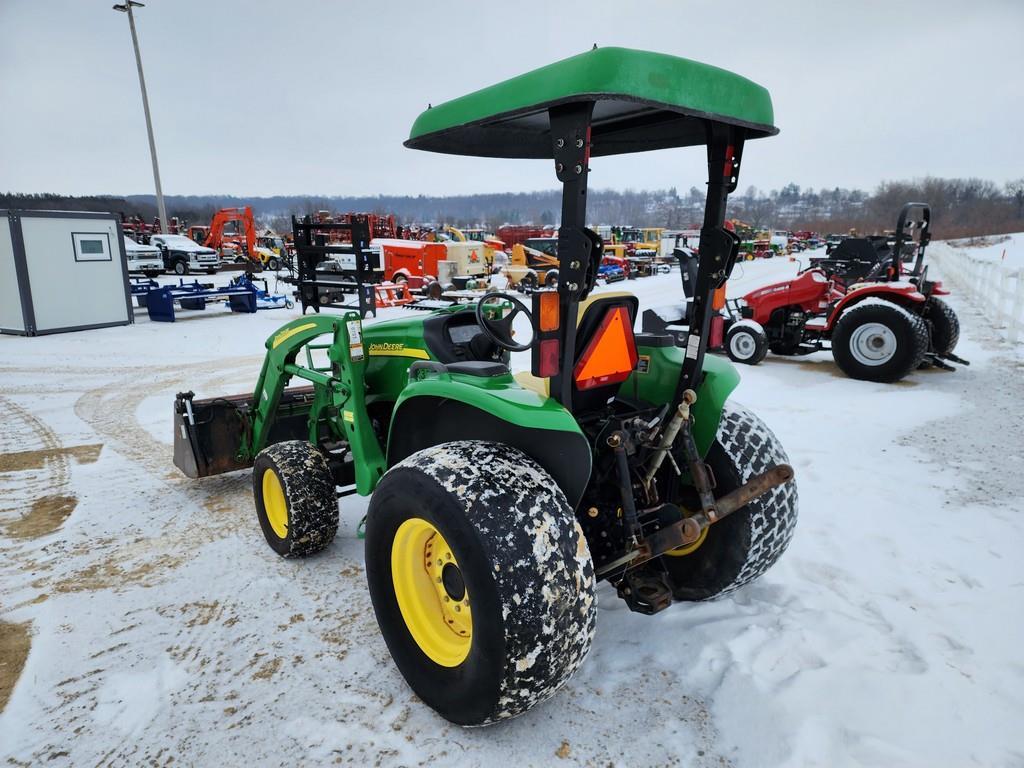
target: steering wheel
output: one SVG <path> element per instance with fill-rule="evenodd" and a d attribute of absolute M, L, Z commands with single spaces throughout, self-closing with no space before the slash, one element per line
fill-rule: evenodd
<path fill-rule="evenodd" d="M 528 343 L 517 343 L 512 336 L 512 322 L 519 314 L 523 314 L 532 321 L 531 311 L 516 297 L 501 291 L 493 291 L 483 295 L 474 308 L 477 322 L 484 334 L 500 347 L 509 351 L 518 352 L 529 350 L 534 344 L 536 338 L 531 338 Z M 507 316 L 499 319 L 486 317 L 483 310 L 485 303 L 497 299 L 509 302 L 513 305 L 512 310 Z"/>

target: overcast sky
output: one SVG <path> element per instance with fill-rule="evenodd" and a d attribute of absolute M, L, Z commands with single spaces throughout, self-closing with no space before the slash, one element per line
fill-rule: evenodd
<path fill-rule="evenodd" d="M 590 48 L 593 43 L 649 49 L 708 62 L 751 78 L 772 92 L 779 136 L 749 144 L 739 186 L 772 189 L 793 180 L 803 186 L 872 188 L 881 180 L 925 176 L 977 176 L 1001 182 L 1024 175 L 1024 3 L 1017 0 L 891 0 L 834 2 L 685 0 L 468 2 L 261 0 L 148 0 L 137 19 L 165 194 L 443 194 L 544 189 L 556 186 L 551 163 L 452 157 L 403 149 L 411 123 L 429 101 L 435 104 Z M 0 191 L 127 194 L 152 192 L 153 185 L 140 96 L 126 15 L 111 10 L 112 0 L 0 0 Z M 704 182 L 703 151 L 686 149 L 594 160 L 590 184 L 598 188 L 687 188 Z"/>

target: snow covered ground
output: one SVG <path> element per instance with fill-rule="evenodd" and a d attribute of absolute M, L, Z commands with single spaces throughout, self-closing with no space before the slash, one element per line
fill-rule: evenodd
<path fill-rule="evenodd" d="M 297 310 L 233 316 L 218 308 L 187 314 L 172 326 L 141 319 L 133 326 L 38 338 L 0 337 L 0 622 L 0 686 L 18 680 L 0 719 L 0 757 L 13 764 L 208 765 L 346 764 L 361 765 L 733 765 L 1024 766 L 1024 565 L 1024 509 L 1019 480 L 1024 471 L 1024 365 L 1001 346 L 976 311 L 952 297 L 964 329 L 957 352 L 973 364 L 956 372 L 920 371 L 896 386 L 843 378 L 828 353 L 768 360 L 746 369 L 735 397 L 763 417 L 784 443 L 797 473 L 802 515 L 791 548 L 762 580 L 717 603 L 676 605 L 652 618 L 634 614 L 604 585 L 594 650 L 577 675 L 554 698 L 514 721 L 472 731 L 448 725 L 415 699 L 396 670 L 378 633 L 365 587 L 362 547 L 354 532 L 366 502 L 349 496 L 342 504 L 342 527 L 332 547 L 304 562 L 283 561 L 265 545 L 253 515 L 248 472 L 190 482 L 171 463 L 171 404 L 175 391 L 193 389 L 200 396 L 246 391 L 256 380 L 264 339 Z M 792 274 L 797 265 L 776 259 L 744 264 L 732 287 L 739 293 Z M 674 299 L 678 273 L 624 284 L 651 307 Z"/>
<path fill-rule="evenodd" d="M 1024 233 L 1013 234 L 937 242 L 931 248 L 947 248 L 961 252 L 973 257 L 999 263 L 1008 267 L 1024 265 Z"/>

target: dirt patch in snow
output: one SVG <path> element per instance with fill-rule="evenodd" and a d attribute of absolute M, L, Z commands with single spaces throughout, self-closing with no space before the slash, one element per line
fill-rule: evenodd
<path fill-rule="evenodd" d="M 46 579 L 33 582 L 33 586 L 37 588 L 48 586 L 54 591 L 60 593 L 72 593 L 113 588 L 123 588 L 132 584 L 151 586 L 160 575 L 178 566 L 183 562 L 183 558 L 164 554 L 149 559 L 132 567 L 122 567 L 112 559 L 90 565 L 50 585 Z"/>
<path fill-rule="evenodd" d="M 9 536 L 15 538 L 34 538 L 46 535 L 58 529 L 77 506 L 78 498 L 72 495 L 57 494 L 40 497 L 33 500 L 28 513 L 5 527 L 5 533 Z"/>
<path fill-rule="evenodd" d="M 15 624 L 0 621 L 0 713 L 4 710 L 9 700 L 10 696 L 23 668 L 28 655 L 31 643 L 30 634 L 30 627 L 28 623 Z"/>
<path fill-rule="evenodd" d="M 72 457 L 80 464 L 88 464 L 95 463 L 99 457 L 103 444 L 98 443 L 65 448 L 60 447 L 0 454 L 0 472 L 12 472 L 42 468 L 47 461 L 51 461 L 59 457 Z"/>

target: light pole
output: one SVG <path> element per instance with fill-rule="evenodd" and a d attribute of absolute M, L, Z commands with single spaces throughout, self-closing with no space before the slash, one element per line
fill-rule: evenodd
<path fill-rule="evenodd" d="M 132 9 L 134 7 L 144 7 L 144 3 L 128 0 L 124 4 L 113 4 L 113 9 L 117 11 L 127 13 L 131 32 L 138 72 L 145 116 L 155 184 L 158 213 L 162 232 L 166 234 L 169 233 L 168 222 L 161 184 L 151 118 L 138 41 Z"/>

